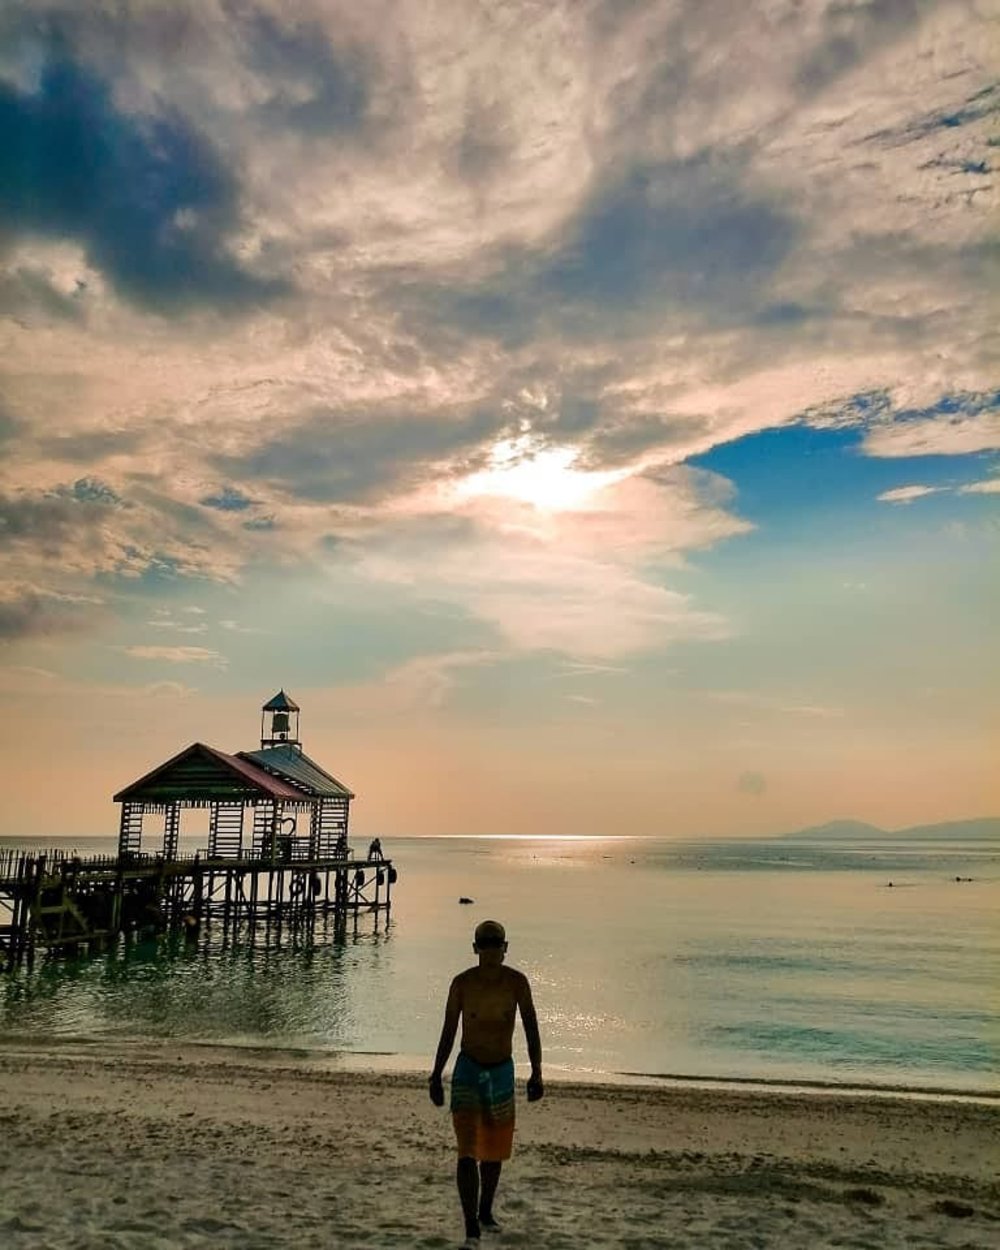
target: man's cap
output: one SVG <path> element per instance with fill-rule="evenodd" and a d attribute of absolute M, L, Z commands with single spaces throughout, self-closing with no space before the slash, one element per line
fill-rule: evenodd
<path fill-rule="evenodd" d="M 506 933 L 503 925 L 494 920 L 484 920 L 475 928 L 474 941 L 476 946 L 493 946 L 502 945 L 506 940 Z"/>

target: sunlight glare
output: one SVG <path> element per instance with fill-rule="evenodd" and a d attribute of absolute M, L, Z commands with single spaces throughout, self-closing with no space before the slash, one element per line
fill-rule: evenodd
<path fill-rule="evenodd" d="M 586 506 L 588 500 L 604 487 L 627 476 L 627 470 L 591 471 L 572 468 L 580 452 L 570 446 L 542 448 L 529 435 L 498 441 L 491 451 L 489 467 L 469 475 L 455 487 L 459 497 L 464 499 L 482 496 L 499 496 L 518 500 L 539 509 L 550 511 L 570 510 Z"/>

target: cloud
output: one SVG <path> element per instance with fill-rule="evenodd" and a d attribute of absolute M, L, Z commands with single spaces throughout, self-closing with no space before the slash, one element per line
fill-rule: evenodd
<path fill-rule="evenodd" d="M 714 702 L 767 713 L 822 720 L 841 719 L 845 714 L 843 707 L 801 702 L 787 702 L 775 696 L 740 690 L 715 690 L 706 692 L 708 698 Z"/>
<path fill-rule="evenodd" d="M 906 504 L 928 495 L 939 493 L 946 488 L 913 484 L 887 490 L 877 496 L 878 501 Z"/>
<path fill-rule="evenodd" d="M 628 672 L 627 668 L 621 666 L 591 661 L 571 660 L 562 661 L 561 669 L 555 676 L 562 677 L 568 677 L 604 675 L 619 675 Z"/>
<path fill-rule="evenodd" d="M 483 86 L 477 85 L 470 90 L 461 132 L 456 147 L 454 161 L 459 176 L 474 185 L 486 183 L 502 171 L 510 154 L 511 144 L 500 123 L 501 107 L 495 99 L 487 103 Z"/>
<path fill-rule="evenodd" d="M 464 669 L 494 664 L 498 656 L 488 651 L 458 651 L 437 655 L 420 656 L 408 661 L 389 672 L 384 679 L 386 686 L 403 694 L 404 699 L 410 704 L 422 707 L 439 707 L 458 682 L 458 673 Z"/>
<path fill-rule="evenodd" d="M 257 105 L 257 110 L 274 129 L 293 129 L 305 134 L 328 136 L 357 131 L 364 125 L 369 103 L 369 78 L 374 68 L 364 50 L 335 49 L 321 23 L 293 18 L 285 13 L 269 13 L 259 7 L 234 14 L 248 48 L 247 60 L 267 85 L 265 97 Z"/>
<path fill-rule="evenodd" d="M 645 580 L 625 562 L 585 556 L 512 534 L 505 539 L 481 539 L 467 549 L 459 545 L 437 549 L 432 563 L 412 562 L 401 546 L 362 556 L 360 570 L 375 580 L 408 584 L 420 600 L 452 604 L 493 627 L 508 648 L 531 651 L 550 650 L 586 657 L 613 657 L 685 639 L 719 639 L 729 633 L 725 620 L 718 614 L 698 609 L 689 596 Z"/>
<path fill-rule="evenodd" d="M 522 348 L 539 335 L 556 335 L 585 343 L 605 337 L 647 337 L 658 324 L 667 324 L 682 308 L 687 318 L 726 322 L 747 315 L 766 280 L 791 250 L 798 230 L 793 218 L 761 192 L 744 185 L 743 162 L 724 153 L 704 153 L 686 160 L 636 167 L 592 191 L 575 216 L 563 224 L 556 245 L 513 247 L 507 242 L 493 255 L 490 271 L 478 278 L 435 287 L 415 283 L 406 293 L 404 305 L 412 320 L 453 327 L 498 340 L 511 348 Z"/>
<path fill-rule="evenodd" d="M 39 441 L 39 450 L 54 460 L 76 463 L 100 463 L 110 457 L 126 456 L 138 450 L 144 437 L 140 430 L 129 430 L 120 428 L 81 431 L 76 433 L 61 433 L 50 436 L 43 434 Z"/>
<path fill-rule="evenodd" d="M 15 234 L 37 233 L 82 241 L 90 261 L 128 298 L 158 309 L 202 301 L 224 307 L 259 301 L 283 288 L 281 283 L 255 276 L 239 265 L 226 244 L 239 222 L 237 182 L 209 141 L 179 114 L 131 115 L 116 107 L 111 89 L 56 44 L 48 50 L 36 89 L 25 91 L 0 81 L 0 129 L 6 137 L 0 156 L 0 224 Z"/>
<path fill-rule="evenodd" d="M 76 480 L 71 486 L 57 488 L 54 493 L 75 501 L 79 503 L 94 503 L 112 506 L 120 505 L 123 501 L 119 495 L 107 484 L 97 479 L 84 477 Z"/>
<path fill-rule="evenodd" d="M 877 500 L 894 503 L 909 503 L 916 499 L 932 494 L 954 494 L 965 495 L 990 494 L 1000 492 L 1000 477 L 953 486 L 949 485 L 931 486 L 914 484 L 888 490 L 878 495 Z"/>
<path fill-rule="evenodd" d="M 209 513 L 181 502 L 169 493 L 177 485 L 168 483 L 163 492 L 134 481 L 114 484 L 92 474 L 69 482 L 57 480 L 45 489 L 13 486 L 5 492 L 0 479 L 0 583 L 44 583 L 73 599 L 92 594 L 94 585 L 99 584 L 101 597 L 111 597 L 193 579 L 231 580 L 246 557 L 239 540 L 214 542 L 219 526 Z M 15 480 L 27 475 L 16 460 L 11 460 L 7 476 Z M 41 460 L 38 465 L 47 478 L 59 472 L 59 465 Z"/>
<path fill-rule="evenodd" d="M 343 686 L 337 690 L 337 703 L 343 714 L 376 720 L 383 716 L 418 715 L 444 706 L 453 692 L 461 686 L 463 672 L 493 666 L 503 658 L 499 653 L 488 649 L 468 649 L 448 652 L 418 655 L 390 668 L 375 681 Z"/>
<path fill-rule="evenodd" d="M 810 407 L 797 418 L 813 428 L 831 430 L 860 428 L 863 432 L 862 451 L 868 455 L 886 458 L 902 458 L 924 455 L 960 455 L 1000 449 L 1000 392 L 994 388 L 978 392 L 958 391 L 938 396 L 934 403 L 922 408 L 898 407 L 887 389 L 853 395 Z"/>
<path fill-rule="evenodd" d="M 145 697 L 180 700 L 189 698 L 198 693 L 197 688 L 175 681 L 165 681 L 149 683 L 137 689 L 131 688 L 133 695 L 140 698 Z"/>
<path fill-rule="evenodd" d="M 20 423 L 16 421 L 10 413 L 0 406 L 0 447 L 13 439 L 18 433 L 20 429 Z"/>
<path fill-rule="evenodd" d="M 897 413 L 891 422 L 883 421 L 869 429 L 863 441 L 863 449 L 867 455 L 882 457 L 904 457 L 934 455 L 960 455 L 1000 449 L 1000 391 L 944 397 L 931 409 Z"/>
<path fill-rule="evenodd" d="M 154 617 L 145 623 L 152 628 L 164 629 L 185 634 L 201 634 L 207 631 L 207 625 L 202 622 L 191 624 L 178 621 L 165 617 Z"/>
<path fill-rule="evenodd" d="M 44 321 L 52 319 L 74 321 L 83 318 L 85 310 L 83 299 L 85 288 L 82 283 L 73 291 L 65 292 L 57 286 L 50 271 L 43 265 L 30 262 L 21 265 L 15 262 L 0 270 L 0 314 L 28 323 L 36 319 Z"/>
<path fill-rule="evenodd" d="M 987 333 L 997 258 L 986 187 L 996 100 L 984 58 L 986 24 L 968 8 L 887 1 L 849 6 L 809 0 L 774 22 L 756 6 L 664 3 L 573 5 L 460 6 L 444 20 L 405 0 L 391 7 L 305 0 L 291 12 L 276 3 L 90 6 L 41 0 L 29 12 L 4 13 L 0 30 L 0 309 L 6 370 L 1 421 L 2 581 L 85 595 L 95 584 L 114 604 L 257 575 L 352 576 L 370 593 L 405 588 L 412 604 L 439 604 L 510 650 L 549 648 L 607 663 L 640 649 L 724 637 L 734 628 L 680 577 L 687 560 L 750 529 L 725 482 L 693 474 L 684 462 L 723 443 L 798 422 L 857 431 L 865 455 L 972 454 L 997 445 L 995 366 Z M 570 454 L 572 471 L 621 475 L 585 507 L 556 512 L 507 495 L 467 497 L 455 488 L 489 467 L 500 442 L 522 438 L 535 471 Z"/>
<path fill-rule="evenodd" d="M 80 706 L 94 704 L 107 696 L 134 706 L 136 701 L 149 697 L 167 700 L 182 700 L 198 693 L 198 689 L 175 680 L 158 680 L 138 685 L 133 682 L 106 682 L 87 680 L 26 665 L 6 665 L 0 668 L 0 688 L 4 695 L 30 700 L 41 697 L 54 700 L 63 710 L 69 701 Z"/>
<path fill-rule="evenodd" d="M 680 565 L 680 552 L 744 532 L 747 524 L 718 505 L 715 475 L 682 468 L 596 487 L 589 497 L 575 497 L 566 506 L 545 507 L 546 500 L 564 497 L 563 477 L 573 469 L 557 469 L 550 487 L 537 481 L 538 502 L 503 493 L 502 476 L 493 493 L 460 498 L 447 488 L 414 495 L 393 525 L 383 519 L 378 529 L 350 548 L 353 570 L 367 581 L 404 586 L 419 601 L 453 606 L 494 629 L 508 648 L 532 651 L 553 649 L 590 662 L 688 639 L 719 639 L 730 632 L 722 615 L 699 609 L 689 596 L 665 586 L 664 571 Z"/>
<path fill-rule="evenodd" d="M 845 715 L 844 708 L 809 704 L 793 704 L 780 707 L 781 712 L 793 715 L 826 720 L 831 719 L 839 719 Z"/>
<path fill-rule="evenodd" d="M 877 142 L 884 146 L 897 146 L 914 143 L 927 137 L 941 138 L 942 132 L 946 134 L 993 117 L 1000 111 L 1000 86 L 991 84 L 978 89 L 959 103 L 921 113 L 901 125 L 876 131 L 869 136 L 870 141 Z"/>
<path fill-rule="evenodd" d="M 268 632 L 258 627 L 246 626 L 233 619 L 220 619 L 218 622 L 219 627 L 233 633 L 243 634 L 258 635 Z"/>
<path fill-rule="evenodd" d="M 99 599 L 47 590 L 31 585 L 13 583 L 0 587 L 0 643 L 36 638 L 80 633 L 93 627 L 102 614 L 102 605 Z"/>
<path fill-rule="evenodd" d="M 225 657 L 215 650 L 194 646 L 129 645 L 121 648 L 124 654 L 134 659 L 181 664 L 205 664 L 225 669 L 228 663 Z"/>
<path fill-rule="evenodd" d="M 286 497 L 314 503 L 373 503 L 434 478 L 453 456 L 477 454 L 484 440 L 503 429 L 508 419 L 500 411 L 477 410 L 446 413 L 411 411 L 384 412 L 377 410 L 364 412 L 320 411 L 268 438 L 253 449 L 238 455 L 220 455 L 216 461 L 220 468 L 280 489 Z"/>
<path fill-rule="evenodd" d="M 881 44 L 902 36 L 918 22 L 921 12 L 920 0 L 873 0 L 857 7 L 830 3 L 822 14 L 822 36 L 798 72 L 798 83 L 810 94 L 822 91 L 865 60 L 870 60 Z"/>
<path fill-rule="evenodd" d="M 691 159 L 633 171 L 625 179 L 601 190 L 586 207 L 562 248 L 540 273 L 539 284 L 542 291 L 563 301 L 632 306 L 716 303 L 725 291 L 727 299 L 738 298 L 742 284 L 758 281 L 786 257 L 794 239 L 795 223 L 777 206 L 741 186 L 739 166 L 708 153 Z"/>
<path fill-rule="evenodd" d="M 56 565 L 61 571 L 71 567 L 93 572 L 114 558 L 105 526 L 109 515 L 121 502 L 117 495 L 108 487 L 94 479 L 83 478 L 70 485 L 62 485 L 45 492 L 22 491 L 6 494 L 0 490 L 0 537 L 7 561 L 16 563 L 20 554 L 27 553 L 27 563 L 38 565 L 39 560 Z"/>
<path fill-rule="evenodd" d="M 240 512 L 252 507 L 255 501 L 234 487 L 225 486 L 216 494 L 203 497 L 199 502 L 204 506 L 222 511 L 231 511 Z"/>

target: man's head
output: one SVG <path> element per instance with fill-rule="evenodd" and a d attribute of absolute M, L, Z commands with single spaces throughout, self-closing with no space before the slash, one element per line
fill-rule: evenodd
<path fill-rule="evenodd" d="M 476 927 L 474 937 L 474 950 L 480 957 L 481 961 L 485 959 L 490 962 L 501 962 L 506 951 L 507 945 L 505 930 L 502 924 L 493 920 L 484 920 Z"/>

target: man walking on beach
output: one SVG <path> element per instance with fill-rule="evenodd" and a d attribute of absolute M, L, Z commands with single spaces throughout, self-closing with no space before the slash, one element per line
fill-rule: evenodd
<path fill-rule="evenodd" d="M 451 1109 L 458 1150 L 457 1183 L 466 1229 L 465 1248 L 479 1247 L 481 1229 L 498 1230 L 492 1207 L 504 1160 L 511 1156 L 515 1119 L 512 1044 L 516 1015 L 520 1012 L 532 1069 L 526 1088 L 529 1103 L 543 1097 L 540 1036 L 529 983 L 524 974 L 503 965 L 508 943 L 501 923 L 487 919 L 476 927 L 473 947 L 479 963 L 454 977 L 449 991 L 442 1030 L 429 1085 L 430 1098 L 436 1106 L 443 1106 L 445 1098 L 442 1077 L 461 1020 L 462 1036 L 451 1084 Z"/>

